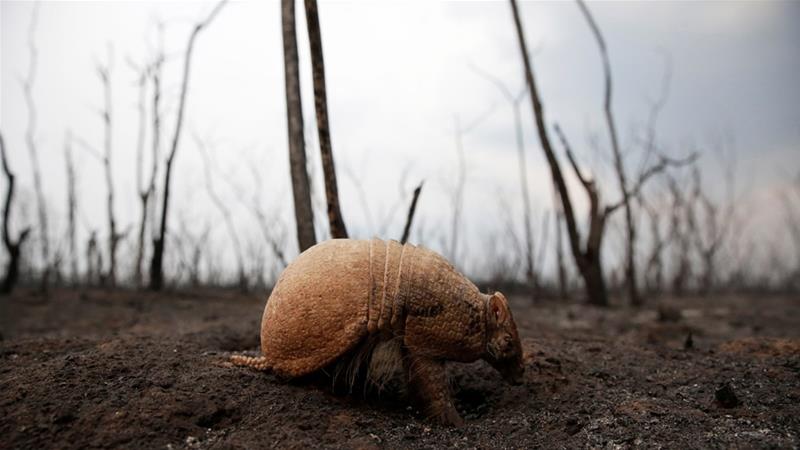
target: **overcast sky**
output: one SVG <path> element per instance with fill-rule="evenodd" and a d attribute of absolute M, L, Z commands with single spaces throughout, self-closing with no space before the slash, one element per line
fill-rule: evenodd
<path fill-rule="evenodd" d="M 418 241 L 443 252 L 452 208 L 451 191 L 458 170 L 454 123 L 471 128 L 462 136 L 467 168 L 458 265 L 475 273 L 497 249 L 509 216 L 521 227 L 521 204 L 512 110 L 498 89 L 473 68 L 492 73 L 517 94 L 523 87 L 522 68 L 508 2 L 320 1 L 319 10 L 324 47 L 332 139 L 345 219 L 353 236 L 399 238 L 410 193 L 416 183 L 426 180 L 418 214 Z M 668 76 L 668 97 L 657 127 L 661 149 L 676 157 L 698 150 L 710 192 L 722 196 L 717 145 L 724 141 L 728 160 L 736 159 L 738 196 L 756 206 L 750 221 L 751 238 L 779 246 L 788 236 L 777 228 L 781 220 L 776 194 L 800 168 L 800 2 L 663 2 L 593 2 L 589 5 L 608 43 L 614 79 L 614 107 L 624 147 L 634 171 L 641 151 L 636 139 Z M 232 209 L 241 239 L 256 246 L 259 236 L 252 214 L 239 199 L 252 196 L 258 175 L 264 204 L 288 228 L 287 251 L 296 253 L 289 182 L 279 1 L 230 2 L 198 39 L 193 60 L 184 132 L 175 167 L 172 230 L 178 232 L 180 219 L 197 235 L 209 224 L 220 261 L 232 261 L 227 234 L 205 189 L 204 163 L 193 136 L 201 138 L 214 155 L 214 190 Z M 209 14 L 214 2 L 42 2 L 34 38 L 39 57 L 33 94 L 38 113 L 36 133 L 54 240 L 63 241 L 66 204 L 64 142 L 68 130 L 98 148 L 102 147 L 102 89 L 94 69 L 97 62 L 105 62 L 112 46 L 113 140 L 116 210 L 123 227 L 134 225 L 140 212 L 136 196 L 136 135 L 138 128 L 136 75 L 127 60 L 143 65 L 154 55 L 158 19 L 164 22 L 168 59 L 165 76 L 166 108 L 163 143 L 172 136 L 184 47 L 192 24 Z M 582 15 L 574 2 L 521 2 L 520 7 L 549 123 L 558 122 L 570 137 L 585 170 L 607 178 L 609 154 L 602 113 L 602 74 L 597 46 Z M 20 81 L 28 70 L 27 32 L 34 2 L 1 1 L 0 124 L 21 187 L 22 221 L 34 221 L 31 165 L 24 139 L 28 116 Z M 80 180 L 81 236 L 84 241 L 90 228 L 105 231 L 105 188 L 101 165 L 87 152 L 75 146 Z M 537 221 L 552 207 L 550 179 L 526 100 L 522 106 L 528 177 Z M 318 212 L 324 212 L 314 121 L 307 40 L 301 2 L 298 6 L 299 46 L 309 152 L 312 157 Z M 604 198 L 610 201 L 619 196 L 612 179 L 602 184 Z M 620 254 L 619 241 L 612 237 L 605 246 L 611 256 Z M 573 183 L 573 196 L 582 206 L 583 195 Z"/>

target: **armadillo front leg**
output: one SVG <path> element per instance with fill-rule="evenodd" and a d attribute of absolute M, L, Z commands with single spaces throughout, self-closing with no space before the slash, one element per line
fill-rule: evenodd
<path fill-rule="evenodd" d="M 440 361 L 411 354 L 404 358 L 409 385 L 425 406 L 428 414 L 433 418 L 446 425 L 461 426 L 465 423 L 454 407 L 449 390 L 444 363 Z"/>

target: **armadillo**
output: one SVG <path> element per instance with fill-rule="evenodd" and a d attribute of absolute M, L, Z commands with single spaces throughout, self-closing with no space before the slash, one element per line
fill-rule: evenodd
<path fill-rule="evenodd" d="M 458 426 L 464 423 L 453 404 L 444 368 L 444 361 L 470 362 L 484 359 L 511 384 L 520 384 L 524 373 L 523 356 L 518 332 L 506 299 L 501 293 L 484 294 L 442 256 L 423 247 L 376 239 L 368 240 L 332 239 L 311 247 L 300 255 L 282 272 L 266 304 L 261 323 L 261 357 L 234 355 L 232 360 L 235 364 L 272 372 L 286 378 L 303 376 L 327 367 L 366 342 L 377 342 L 367 354 L 370 380 L 380 380 L 382 367 L 401 366 L 405 374 L 408 387 L 421 400 L 428 415 L 441 423 Z"/>

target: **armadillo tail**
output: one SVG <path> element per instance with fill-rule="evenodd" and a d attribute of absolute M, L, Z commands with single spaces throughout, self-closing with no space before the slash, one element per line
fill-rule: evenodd
<path fill-rule="evenodd" d="M 268 364 L 267 360 L 264 356 L 252 357 L 241 355 L 232 355 L 230 360 L 234 365 L 248 367 L 256 370 L 263 371 L 267 371 L 271 370 L 271 366 Z"/>

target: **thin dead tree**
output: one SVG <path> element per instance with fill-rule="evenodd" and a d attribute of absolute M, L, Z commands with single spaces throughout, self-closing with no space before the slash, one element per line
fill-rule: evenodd
<path fill-rule="evenodd" d="M 201 264 L 203 260 L 205 252 L 208 247 L 207 242 L 212 229 L 211 224 L 207 222 L 199 233 L 191 232 L 184 214 L 179 214 L 179 233 L 173 236 L 177 258 L 178 267 L 177 272 L 176 282 L 179 282 L 184 272 L 188 273 L 188 285 L 192 288 L 198 288 L 201 284 Z"/>
<path fill-rule="evenodd" d="M 347 238 L 348 234 L 340 208 L 336 175 L 331 142 L 327 106 L 327 100 L 325 76 L 323 52 L 317 5 L 316 0 L 305 0 L 305 10 L 311 54 L 316 116 L 327 203 L 327 212 L 331 238 Z"/>
<path fill-rule="evenodd" d="M 659 154 L 657 162 L 644 169 L 636 180 L 625 192 L 622 200 L 603 207 L 600 201 L 600 193 L 594 178 L 585 176 L 580 170 L 569 145 L 563 134 L 556 124 L 556 132 L 561 140 L 570 164 L 587 195 L 589 202 L 589 228 L 586 240 L 583 244 L 578 228 L 572 203 L 558 160 L 553 150 L 546 125 L 543 106 L 539 96 L 516 1 L 510 0 L 522 58 L 524 64 L 526 81 L 530 95 L 534 118 L 540 142 L 550 168 L 552 177 L 562 205 L 571 249 L 577 267 L 583 279 L 588 301 L 592 304 L 603 306 L 608 304 L 608 297 L 602 264 L 601 249 L 608 217 L 623 206 L 626 198 L 635 197 L 650 178 L 672 166 L 682 166 L 694 160 L 695 154 L 683 160 L 675 160 Z"/>
<path fill-rule="evenodd" d="M 28 113 L 28 118 L 25 139 L 31 163 L 37 207 L 39 243 L 43 267 L 41 278 L 41 288 L 44 292 L 48 289 L 51 267 L 50 244 L 46 199 L 43 191 L 41 169 L 36 139 L 37 112 L 33 96 L 33 90 L 36 77 L 36 72 L 38 61 L 38 50 L 35 44 L 35 35 L 38 22 L 39 2 L 34 2 L 32 9 L 32 13 L 28 30 L 28 40 L 29 60 L 28 71 L 24 80 L 22 79 L 23 91 Z"/>
<path fill-rule="evenodd" d="M 23 228 L 17 237 L 16 240 L 12 238 L 10 229 L 11 223 L 11 213 L 13 206 L 15 183 L 15 176 L 11 170 L 7 160 L 5 144 L 2 134 L 0 132 L 0 156 L 2 156 L 2 163 L 3 169 L 8 185 L 3 212 L 3 241 L 9 257 L 0 293 L 4 294 L 8 294 L 12 292 L 17 282 L 19 275 L 19 264 L 22 247 L 30 232 L 30 227 Z"/>
<path fill-rule="evenodd" d="M 696 187 L 700 213 L 697 220 L 702 219 L 702 223 L 698 224 L 694 237 L 695 246 L 700 257 L 702 263 L 698 288 L 701 294 L 706 295 L 713 290 L 719 277 L 718 266 L 719 253 L 736 222 L 734 215 L 735 210 L 734 191 L 734 175 L 732 167 L 727 167 L 724 174 L 727 191 L 727 199 L 723 202 L 718 202 L 712 199 L 705 191 L 702 186 L 702 182 L 699 168 L 695 167 L 692 173 L 693 182 Z"/>
<path fill-rule="evenodd" d="M 592 223 L 586 251 L 582 250 L 573 208 L 563 175 L 550 141 L 545 123 L 543 106 L 540 100 L 517 5 L 515 0 L 510 0 L 520 48 L 525 70 L 526 83 L 530 94 L 533 112 L 540 142 L 551 170 L 553 182 L 557 189 L 561 200 L 565 217 L 570 244 L 576 264 L 583 278 L 588 299 L 590 303 L 597 305 L 608 305 L 608 297 L 602 270 L 601 259 L 598 251 L 604 225 L 600 220 L 601 216 L 597 214 L 598 204 L 597 193 L 593 183 L 580 176 L 580 179 L 590 198 Z M 573 166 L 579 176 L 577 166 Z"/>
<path fill-rule="evenodd" d="M 409 206 L 407 217 L 400 243 L 405 244 L 408 240 L 410 233 L 418 201 L 424 182 L 420 182 L 420 184 L 414 189 L 411 202 Z"/>
<path fill-rule="evenodd" d="M 142 265 L 145 255 L 147 242 L 146 237 L 149 217 L 151 233 L 155 242 L 158 238 L 155 220 L 156 212 L 156 182 L 159 164 L 161 140 L 161 79 L 163 66 L 165 59 L 163 41 L 164 28 L 162 23 L 158 21 L 158 46 L 155 58 L 148 70 L 150 81 L 152 85 L 151 116 L 151 153 L 151 165 L 149 181 L 145 189 L 139 189 L 139 196 L 142 207 L 136 265 L 136 270 L 139 274 L 137 282 L 139 287 L 144 287 L 144 277 L 142 273 Z"/>
<path fill-rule="evenodd" d="M 153 244 L 153 253 L 150 268 L 150 289 L 158 291 L 163 287 L 163 260 L 167 227 L 171 174 L 180 139 L 184 115 L 191 63 L 191 59 L 196 39 L 200 32 L 207 27 L 216 16 L 228 0 L 222 0 L 216 5 L 205 19 L 194 26 L 189 38 L 185 54 L 182 83 L 175 126 L 169 154 L 166 163 L 159 233 Z"/>
<path fill-rule="evenodd" d="M 76 189 L 77 177 L 73 157 L 71 132 L 67 132 L 65 139 L 65 156 L 67 187 L 67 221 L 68 225 L 67 234 L 68 245 L 70 257 L 71 283 L 73 286 L 77 286 L 79 282 L 77 246 L 77 225 L 76 221 L 77 205 L 77 194 Z"/>
<path fill-rule="evenodd" d="M 114 188 L 112 164 L 112 102 L 110 77 L 113 63 L 113 50 L 109 44 L 108 49 L 108 60 L 106 65 L 97 64 L 96 71 L 103 85 L 104 99 L 104 106 L 100 113 L 104 124 L 104 139 L 102 160 L 107 188 L 106 203 L 109 229 L 108 244 L 108 269 L 104 279 L 112 287 L 116 285 L 116 259 L 118 245 L 123 236 L 117 229 L 117 224 L 114 209 Z"/>
<path fill-rule="evenodd" d="M 306 164 L 305 142 L 300 87 L 298 53 L 296 35 L 295 10 L 295 0 L 282 0 L 282 25 L 287 113 L 290 170 L 292 185 L 297 235 L 299 251 L 302 252 L 316 243 L 310 184 Z"/>
<path fill-rule="evenodd" d="M 363 212 L 367 223 L 366 224 L 369 233 L 374 233 L 376 229 L 373 216 L 366 194 L 364 187 L 365 181 L 365 176 L 356 174 L 351 166 L 346 164 L 343 166 L 339 166 L 344 170 L 340 173 L 343 173 L 345 179 L 349 180 L 356 190 L 361 209 Z"/>
<path fill-rule="evenodd" d="M 639 197 L 640 206 L 646 212 L 650 226 L 650 230 L 651 248 L 646 260 L 644 276 L 645 286 L 649 296 L 660 294 L 663 289 L 664 272 L 663 253 L 667 243 L 664 238 L 661 228 L 661 215 L 658 209 L 646 202 L 643 197 Z"/>
<path fill-rule="evenodd" d="M 249 167 L 256 186 L 251 199 L 251 204 L 248 206 L 245 202 L 245 208 L 254 214 L 265 241 L 269 246 L 277 260 L 278 269 L 281 269 L 288 264 L 282 245 L 285 231 L 283 225 L 277 217 L 268 217 L 267 213 L 263 208 L 263 203 L 261 198 L 262 186 L 262 174 L 257 170 L 256 165 L 250 163 Z M 244 196 L 236 195 L 244 203 Z"/>
<path fill-rule="evenodd" d="M 527 177 L 527 171 L 521 114 L 521 106 L 527 92 L 524 87 L 517 95 L 513 95 L 506 85 L 500 79 L 477 67 L 471 66 L 472 70 L 495 86 L 511 107 L 514 119 L 515 133 L 517 152 L 517 164 L 519 172 L 519 177 L 523 216 L 523 224 L 525 273 L 526 281 L 536 290 L 539 283 L 535 265 L 533 232 L 532 227 L 530 192 Z"/>
<path fill-rule="evenodd" d="M 244 257 L 241 243 L 239 238 L 239 234 L 235 228 L 231 215 L 231 211 L 223 200 L 219 196 L 215 190 L 211 168 L 210 156 L 203 140 L 195 133 L 193 133 L 195 144 L 198 148 L 203 159 L 204 165 L 205 184 L 207 194 L 221 215 L 225 223 L 229 236 L 233 245 L 234 254 L 237 264 L 238 287 L 242 292 L 246 292 L 248 288 L 248 281 L 245 269 Z"/>
<path fill-rule="evenodd" d="M 212 150 L 208 154 L 213 163 L 211 166 L 229 186 L 234 193 L 234 196 L 244 209 L 252 214 L 265 242 L 272 252 L 276 259 L 275 267 L 279 273 L 288 263 L 284 249 L 285 236 L 286 232 L 284 225 L 276 213 L 268 213 L 264 208 L 265 203 L 262 198 L 264 173 L 259 164 L 248 158 L 244 165 L 248 168 L 253 179 L 255 188 L 244 189 L 234 181 L 235 177 L 221 173 L 218 169 L 218 165 L 214 162 Z M 283 194 L 276 194 L 279 199 Z"/>
<path fill-rule="evenodd" d="M 672 294 L 680 296 L 684 294 L 690 277 L 692 273 L 691 254 L 691 238 L 694 228 L 693 204 L 696 193 L 692 192 L 688 195 L 684 193 L 678 181 L 673 177 L 667 174 L 667 182 L 671 197 L 669 236 L 669 240 L 672 251 L 672 263 L 675 267 L 672 272 L 671 283 Z"/>
<path fill-rule="evenodd" d="M 143 282 L 142 263 L 144 257 L 147 213 L 150 194 L 149 186 L 145 186 L 144 175 L 144 156 L 147 122 L 147 109 L 146 105 L 147 85 L 150 78 L 150 65 L 140 67 L 128 59 L 128 64 L 136 73 L 136 83 L 139 95 L 137 104 L 138 122 L 138 128 L 136 144 L 136 187 L 141 205 L 141 220 L 139 226 L 133 277 L 135 286 L 141 287 Z"/>
<path fill-rule="evenodd" d="M 463 204 L 464 188 L 466 181 L 466 164 L 463 146 L 463 137 L 464 131 L 457 116 L 454 120 L 455 126 L 455 135 L 457 159 L 457 171 L 456 182 L 452 190 L 453 203 L 452 208 L 451 226 L 449 250 L 449 259 L 454 265 L 457 264 L 459 235 L 459 230 L 462 226 L 461 221 L 461 216 Z"/>
<path fill-rule="evenodd" d="M 603 67 L 604 79 L 604 112 L 613 154 L 615 172 L 619 183 L 624 211 L 627 236 L 626 243 L 626 255 L 625 274 L 627 291 L 630 303 L 636 307 L 644 302 L 637 285 L 638 281 L 635 261 L 636 247 L 636 229 L 632 209 L 632 205 L 625 166 L 620 148 L 615 122 L 612 110 L 612 84 L 611 67 L 605 40 L 591 13 L 583 0 L 576 0 L 590 27 L 599 47 Z"/>

